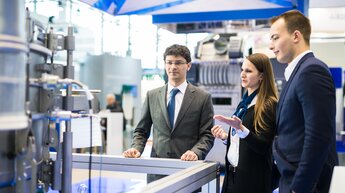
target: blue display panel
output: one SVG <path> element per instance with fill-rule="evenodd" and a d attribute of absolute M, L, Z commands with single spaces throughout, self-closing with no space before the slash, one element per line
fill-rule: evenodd
<path fill-rule="evenodd" d="M 226 0 L 221 0 L 216 3 L 212 1 L 200 0 L 166 0 L 154 1 L 144 0 L 140 1 L 134 0 L 79 0 L 110 14 L 115 15 L 147 14 L 153 16 L 153 23 L 176 23 L 191 22 L 210 21 L 233 20 L 256 19 L 267 19 L 280 14 L 288 10 L 297 9 L 308 16 L 309 0 L 246 0 L 246 4 L 239 0 L 234 0 L 230 1 Z"/>

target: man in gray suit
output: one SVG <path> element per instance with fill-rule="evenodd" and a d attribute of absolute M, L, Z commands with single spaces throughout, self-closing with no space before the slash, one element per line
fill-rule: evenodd
<path fill-rule="evenodd" d="M 168 158 L 173 158 L 188 161 L 203 160 L 212 147 L 214 142 L 214 138 L 211 132 L 213 125 L 213 108 L 210 94 L 192 85 L 186 81 L 187 72 L 191 67 L 191 61 L 190 52 L 187 47 L 175 44 L 169 47 L 165 50 L 164 57 L 165 66 L 168 77 L 168 83 L 162 87 L 148 91 L 142 112 L 142 117 L 137 126 L 134 132 L 134 136 L 133 143 L 131 148 L 123 152 L 123 156 L 131 158 L 137 158 L 141 156 L 151 131 L 151 126 L 153 126 L 153 144 L 151 153 L 151 157 Z"/>

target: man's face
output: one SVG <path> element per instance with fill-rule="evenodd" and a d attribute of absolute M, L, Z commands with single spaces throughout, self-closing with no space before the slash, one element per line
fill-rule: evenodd
<path fill-rule="evenodd" d="M 165 64 L 166 72 L 168 76 L 169 80 L 169 82 L 179 84 L 186 80 L 187 71 L 190 69 L 191 65 L 191 63 L 187 63 L 187 61 L 181 56 L 168 55 L 165 59 Z"/>
<path fill-rule="evenodd" d="M 294 34 L 289 34 L 287 30 L 286 24 L 284 20 L 285 19 L 280 18 L 275 22 L 271 25 L 270 32 L 270 42 L 269 49 L 273 51 L 276 56 L 277 60 L 282 63 L 289 63 L 294 59 L 295 55 L 294 38 Z"/>
<path fill-rule="evenodd" d="M 115 103 L 115 98 L 113 97 L 107 96 L 106 99 L 107 105 L 111 105 Z"/>

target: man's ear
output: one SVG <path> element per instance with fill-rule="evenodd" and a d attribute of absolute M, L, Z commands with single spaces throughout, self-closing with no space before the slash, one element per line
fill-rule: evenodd
<path fill-rule="evenodd" d="M 296 29 L 293 33 L 294 39 L 295 42 L 299 42 L 299 41 L 303 40 L 303 36 L 301 32 L 297 30 Z"/>
<path fill-rule="evenodd" d="M 188 68 L 187 66 L 187 71 L 189 71 L 192 65 L 192 63 L 191 62 L 187 63 Z"/>

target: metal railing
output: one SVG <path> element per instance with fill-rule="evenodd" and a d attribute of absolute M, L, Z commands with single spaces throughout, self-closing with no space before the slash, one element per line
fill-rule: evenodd
<path fill-rule="evenodd" d="M 125 158 L 121 156 L 101 155 L 92 155 L 92 162 L 91 169 L 94 170 L 102 169 L 104 171 L 132 172 L 139 173 L 162 174 L 168 176 L 148 184 L 148 185 L 129 192 L 134 193 L 138 192 L 143 193 L 162 192 L 160 193 L 181 192 L 191 192 L 203 186 L 202 192 L 217 193 L 220 191 L 219 181 L 220 173 L 220 168 L 219 163 L 203 161 L 182 161 L 178 159 L 148 158 Z M 89 154 L 73 154 L 73 168 L 78 169 L 89 169 Z"/>

